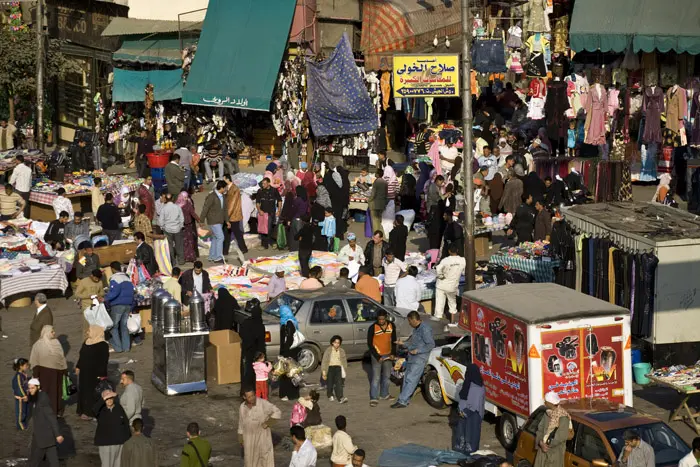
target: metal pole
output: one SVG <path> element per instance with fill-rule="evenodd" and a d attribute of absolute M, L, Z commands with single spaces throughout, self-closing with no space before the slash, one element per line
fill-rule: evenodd
<path fill-rule="evenodd" d="M 463 150 L 464 196 L 465 201 L 463 226 L 465 237 L 465 243 L 464 247 L 466 264 L 465 273 L 465 291 L 475 290 L 475 265 L 476 261 L 474 243 L 474 197 L 472 161 L 472 110 L 471 75 L 471 54 L 470 49 L 471 41 L 469 17 L 469 6 L 470 0 L 461 0 L 461 7 L 462 39 L 463 44 L 462 53 L 462 93 L 463 113 L 462 111 L 464 145 Z"/>
<path fill-rule="evenodd" d="M 37 0 L 36 19 L 37 46 L 36 69 L 37 90 L 36 103 L 36 113 L 37 119 L 36 126 L 37 130 L 36 139 L 38 149 L 44 151 L 44 124 L 43 120 L 44 100 L 44 53 L 43 20 L 43 0 Z"/>

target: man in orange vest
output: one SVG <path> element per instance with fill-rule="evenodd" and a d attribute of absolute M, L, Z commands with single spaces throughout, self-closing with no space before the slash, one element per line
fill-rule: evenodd
<path fill-rule="evenodd" d="M 395 325 L 388 321 L 386 310 L 381 309 L 377 311 L 376 322 L 368 329 L 368 344 L 371 356 L 370 357 L 372 368 L 372 377 L 370 391 L 370 406 L 375 408 L 378 404 L 378 400 L 390 400 L 394 399 L 389 393 L 389 379 L 392 367 L 392 357 L 396 355 L 396 344 L 397 338 Z"/>

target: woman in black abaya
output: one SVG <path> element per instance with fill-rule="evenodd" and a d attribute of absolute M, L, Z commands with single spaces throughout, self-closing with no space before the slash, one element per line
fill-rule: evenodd
<path fill-rule="evenodd" d="M 214 317 L 215 321 L 214 330 L 233 330 L 234 321 L 234 312 L 241 309 L 237 301 L 226 288 L 222 287 L 218 289 L 217 295 L 218 294 L 214 307 Z"/>
<path fill-rule="evenodd" d="M 253 364 L 255 359 L 255 355 L 259 352 L 266 353 L 265 332 L 265 327 L 262 318 L 262 311 L 259 300 L 254 298 L 250 300 L 246 303 L 245 311 L 251 315 L 243 322 L 240 329 L 241 343 L 241 364 L 242 382 L 241 387 L 254 387 L 255 381 L 255 374 L 253 368 Z"/>

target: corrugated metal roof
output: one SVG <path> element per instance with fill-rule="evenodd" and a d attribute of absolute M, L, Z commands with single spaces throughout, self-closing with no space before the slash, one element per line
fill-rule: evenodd
<path fill-rule="evenodd" d="M 165 33 L 169 33 L 181 31 L 201 31 L 202 25 L 202 21 L 192 22 L 194 21 L 183 21 L 157 20 L 131 18 L 115 17 L 105 29 L 102 33 L 102 36 L 112 36 L 135 35 Z"/>
<path fill-rule="evenodd" d="M 122 47 L 113 54 L 113 59 L 119 61 L 163 65 L 181 66 L 182 62 L 180 43 L 179 39 L 146 39 L 142 40 L 124 40 Z"/>

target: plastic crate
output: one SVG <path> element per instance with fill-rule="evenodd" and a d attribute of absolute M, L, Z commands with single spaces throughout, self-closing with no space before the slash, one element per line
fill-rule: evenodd
<path fill-rule="evenodd" d="M 154 180 L 163 180 L 165 179 L 165 175 L 164 168 L 151 168 L 151 175 Z"/>
<path fill-rule="evenodd" d="M 147 155 L 149 167 L 153 169 L 161 169 L 165 167 L 170 161 L 171 153 L 148 153 Z"/>

